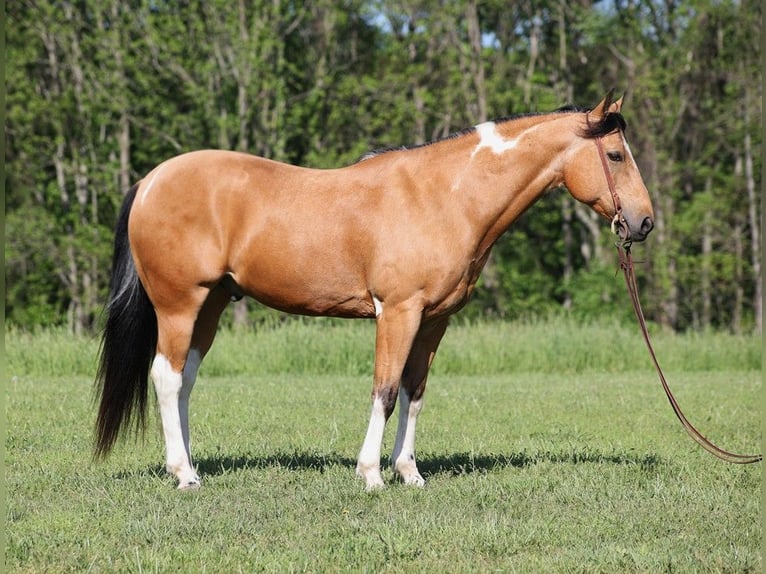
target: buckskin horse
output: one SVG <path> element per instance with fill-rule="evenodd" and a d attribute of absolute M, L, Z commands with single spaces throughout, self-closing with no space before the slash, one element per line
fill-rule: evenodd
<path fill-rule="evenodd" d="M 643 241 L 653 226 L 653 206 L 625 138 L 621 99 L 613 101 L 611 91 L 594 109 L 563 108 L 551 113 L 526 115 L 486 122 L 447 138 L 423 145 L 371 154 L 345 168 L 322 170 L 298 167 L 242 153 L 208 150 L 185 153 L 161 163 L 128 191 L 119 215 L 114 246 L 112 280 L 95 389 L 99 405 L 96 425 L 95 456 L 104 457 L 122 432 L 145 424 L 149 375 L 153 381 L 165 440 L 167 470 L 176 476 L 180 490 L 199 487 L 200 480 L 190 458 L 189 399 L 201 363 L 212 344 L 221 314 L 230 301 L 246 295 L 285 313 L 377 320 L 371 416 L 355 469 L 370 490 L 385 485 L 379 467 L 384 428 L 399 399 L 399 422 L 391 459 L 393 470 L 406 484 L 424 485 L 415 461 L 415 432 L 429 369 L 451 315 L 466 305 L 494 243 L 525 210 L 547 191 L 564 185 L 571 195 L 610 221 L 615 232 L 634 241 Z"/>

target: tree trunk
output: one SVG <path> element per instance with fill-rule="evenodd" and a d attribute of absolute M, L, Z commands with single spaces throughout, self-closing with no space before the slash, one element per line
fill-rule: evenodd
<path fill-rule="evenodd" d="M 484 62 L 482 57 L 481 34 L 478 12 L 477 2 L 473 0 L 467 4 L 465 15 L 471 56 L 469 64 L 475 90 L 475 96 L 478 108 L 478 112 L 477 123 L 486 121 L 488 112 L 487 109 L 487 97 L 485 83 L 485 77 Z"/>
<path fill-rule="evenodd" d="M 699 321 L 701 327 L 708 328 L 711 324 L 712 299 L 711 296 L 711 261 L 713 249 L 712 228 L 712 208 L 708 205 L 703 216 L 701 254 L 700 288 L 701 302 L 701 313 Z M 706 193 L 712 193 L 712 179 L 709 175 L 706 181 Z"/>
<path fill-rule="evenodd" d="M 660 324 L 672 328 L 677 327 L 678 315 L 678 293 L 676 260 L 672 248 L 672 232 L 668 220 L 672 217 L 674 206 L 673 199 L 669 195 L 661 197 L 655 212 L 655 233 L 657 244 L 655 253 L 662 252 L 663 256 L 656 258 L 660 265 L 665 264 L 665 269 L 654 269 L 655 275 L 661 279 L 658 286 L 659 305 L 658 320 Z"/>
<path fill-rule="evenodd" d="M 533 78 L 535 73 L 537 60 L 539 53 L 539 46 L 541 31 L 540 27 L 541 17 L 537 11 L 532 19 L 533 23 L 533 27 L 530 31 L 529 42 L 529 57 L 524 84 L 524 93 L 523 100 L 526 108 L 531 108 Z"/>
<path fill-rule="evenodd" d="M 127 193 L 132 183 L 131 170 L 130 137 L 130 124 L 128 104 L 128 84 L 123 51 L 124 45 L 123 40 L 124 36 L 122 27 L 112 25 L 113 31 L 112 42 L 110 47 L 113 51 L 115 66 L 115 79 L 114 83 L 118 92 L 115 96 L 120 114 L 118 126 L 117 141 L 119 149 L 119 186 L 123 194 Z M 111 4 L 111 22 L 119 22 L 121 3 L 116 0 Z"/>
<path fill-rule="evenodd" d="M 731 324 L 731 329 L 733 333 L 739 334 L 741 331 L 744 301 L 744 289 L 743 284 L 744 280 L 743 265 L 744 255 L 743 234 L 742 225 L 738 223 L 733 230 L 733 235 L 735 247 L 735 258 L 734 279 L 735 291 L 732 309 Z"/>
<path fill-rule="evenodd" d="M 120 119 L 119 127 L 118 140 L 120 165 L 119 172 L 119 182 L 120 188 L 123 194 L 127 193 L 131 185 L 132 180 L 131 173 L 130 138 L 130 122 L 127 110 L 123 109 Z"/>
<path fill-rule="evenodd" d="M 761 253 L 760 224 L 758 202 L 759 198 L 756 187 L 753 169 L 752 144 L 750 133 L 746 132 L 744 139 L 745 167 L 745 178 L 748 200 L 748 211 L 751 245 L 751 262 L 754 284 L 753 303 L 755 328 L 758 333 L 762 333 L 762 292 Z M 745 122 L 748 126 L 749 118 L 748 103 L 745 107 Z"/>

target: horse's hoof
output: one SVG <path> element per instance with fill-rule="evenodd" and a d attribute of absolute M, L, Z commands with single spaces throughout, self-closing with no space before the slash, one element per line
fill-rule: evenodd
<path fill-rule="evenodd" d="M 421 488 L 425 486 L 425 481 L 423 477 L 418 473 L 413 474 L 415 475 L 401 475 L 401 479 L 405 485 L 419 487 Z"/>
<path fill-rule="evenodd" d="M 415 463 L 414 457 L 410 457 L 409 459 L 398 463 L 393 463 L 394 468 L 393 472 L 395 477 L 399 478 L 403 484 L 410 486 L 423 487 L 425 484 L 425 480 L 419 472 Z"/>
<path fill-rule="evenodd" d="M 199 479 L 179 483 L 178 490 L 187 491 L 198 490 L 201 486 Z"/>
<path fill-rule="evenodd" d="M 380 472 L 379 467 L 375 468 L 366 467 L 358 464 L 356 472 L 357 476 L 364 479 L 366 483 L 365 491 L 370 492 L 386 488 Z"/>

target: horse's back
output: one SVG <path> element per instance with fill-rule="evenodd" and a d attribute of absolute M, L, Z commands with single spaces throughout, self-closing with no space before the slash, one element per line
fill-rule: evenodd
<path fill-rule="evenodd" d="M 317 170 L 298 167 L 238 152 L 203 150 L 181 155 L 164 162 L 147 175 L 141 183 L 130 221 L 131 246 L 150 285 L 154 276 L 179 285 L 214 285 L 226 274 L 232 276 L 244 292 L 271 306 L 294 312 L 351 316 L 372 316 L 374 311 L 367 289 L 359 254 L 364 249 L 363 230 L 363 225 L 349 225 L 348 214 L 354 210 L 334 193 L 333 170 Z"/>
<path fill-rule="evenodd" d="M 218 230 L 219 241 L 225 239 L 219 235 L 224 228 L 228 235 L 237 230 L 252 232 L 255 219 L 267 212 L 295 202 L 295 192 L 289 181 L 300 179 L 299 173 L 312 171 L 244 153 L 220 150 L 200 150 L 179 155 L 164 162 L 151 171 L 141 182 L 131 217 L 131 238 L 147 232 L 156 237 L 160 227 L 195 230 L 202 235 Z"/>

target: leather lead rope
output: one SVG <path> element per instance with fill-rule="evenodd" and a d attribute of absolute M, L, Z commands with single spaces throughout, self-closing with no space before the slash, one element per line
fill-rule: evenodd
<path fill-rule="evenodd" d="M 738 464 L 748 464 L 762 461 L 762 455 L 744 455 L 732 453 L 717 446 L 698 431 L 689 421 L 684 414 L 669 387 L 650 340 L 646 323 L 640 303 L 636 282 L 632 258 L 629 245 L 625 247 L 617 242 L 617 248 L 626 283 L 637 319 L 641 328 L 642 334 L 654 364 L 665 393 L 675 414 L 690 437 L 704 449 L 715 456 L 727 462 Z"/>
<path fill-rule="evenodd" d="M 640 302 L 632 258 L 630 250 L 632 241 L 629 227 L 622 212 L 622 208 L 603 148 L 601 138 L 595 138 L 595 141 L 615 208 L 615 216 L 612 222 L 613 231 L 619 234 L 621 239 L 616 245 L 621 266 L 636 317 L 640 326 L 644 340 L 654 364 L 665 393 L 675 414 L 690 437 L 709 453 L 727 462 L 737 464 L 748 464 L 762 461 L 762 455 L 741 455 L 724 450 L 713 443 L 698 431 L 687 419 L 670 389 L 659 363 L 649 336 L 648 330 Z M 590 126 L 590 119 L 586 114 L 586 121 Z"/>

